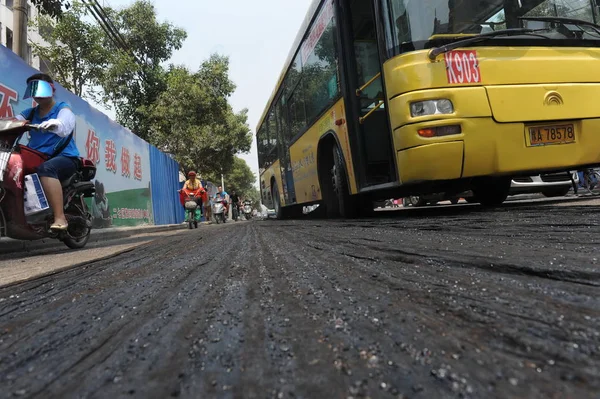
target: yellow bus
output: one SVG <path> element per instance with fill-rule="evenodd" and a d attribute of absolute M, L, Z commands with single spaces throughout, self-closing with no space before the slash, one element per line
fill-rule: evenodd
<path fill-rule="evenodd" d="M 488 206 L 500 205 L 508 195 L 511 177 L 545 172 L 564 171 L 600 164 L 600 27 L 595 24 L 598 14 L 598 0 L 315 0 L 311 5 L 258 126 L 257 137 L 262 201 L 281 218 L 299 216 L 306 205 L 321 204 L 317 209 L 331 217 L 351 217 L 373 209 L 372 200 L 430 193 L 456 193 L 471 190 L 475 201 Z"/>

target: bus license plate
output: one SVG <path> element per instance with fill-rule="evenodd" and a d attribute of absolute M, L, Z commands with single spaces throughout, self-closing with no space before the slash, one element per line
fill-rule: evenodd
<path fill-rule="evenodd" d="M 559 125 L 535 126 L 528 127 L 530 146 L 539 146 L 555 144 L 566 144 L 575 142 L 575 130 L 573 124 L 563 124 Z"/>

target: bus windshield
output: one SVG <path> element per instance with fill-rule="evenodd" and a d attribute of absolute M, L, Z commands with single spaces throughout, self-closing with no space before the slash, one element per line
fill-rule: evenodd
<path fill-rule="evenodd" d="M 568 32 L 562 34 L 560 29 L 554 31 L 549 22 L 521 21 L 521 17 L 562 17 L 596 23 L 594 13 L 590 0 L 574 0 L 557 2 L 556 0 L 389 0 L 384 4 L 389 20 L 387 32 L 388 49 L 393 55 L 409 51 L 420 50 L 433 46 L 430 39 L 435 35 L 479 34 L 501 29 L 526 27 L 536 29 L 548 29 L 548 39 L 574 39 Z M 583 26 L 577 28 L 588 33 L 592 36 L 576 36 L 575 38 L 596 40 L 600 38 L 594 30 Z"/>

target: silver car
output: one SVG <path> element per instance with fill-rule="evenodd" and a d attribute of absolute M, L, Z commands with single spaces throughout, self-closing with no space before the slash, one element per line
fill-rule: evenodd
<path fill-rule="evenodd" d="M 516 177 L 512 179 L 509 195 L 540 193 L 547 197 L 556 197 L 565 196 L 573 186 L 571 176 L 576 185 L 579 183 L 579 177 L 576 171 L 571 171 L 570 174 L 565 172 L 555 173 L 548 173 L 531 176 Z"/>
<path fill-rule="evenodd" d="M 542 193 L 545 197 L 556 197 L 565 196 L 573 186 L 571 175 L 575 184 L 579 185 L 579 177 L 576 171 L 571 171 L 569 176 L 568 172 L 550 173 L 545 173 L 537 175 L 520 177 L 516 177 L 512 179 L 509 195 L 530 194 Z M 444 194 L 435 194 L 423 196 L 412 196 L 403 198 L 403 206 L 422 206 L 428 204 L 435 204 L 441 201 L 450 200 L 452 204 L 456 204 L 461 196 L 468 202 L 472 203 L 476 202 L 472 196 L 471 191 L 462 195 L 457 195 L 449 197 Z"/>

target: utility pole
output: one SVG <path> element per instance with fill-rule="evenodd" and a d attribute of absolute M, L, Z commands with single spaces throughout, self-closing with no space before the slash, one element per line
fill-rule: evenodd
<path fill-rule="evenodd" d="M 28 62 L 27 51 L 27 27 L 28 23 L 27 0 L 14 0 L 13 7 L 13 51 L 24 60 Z"/>

